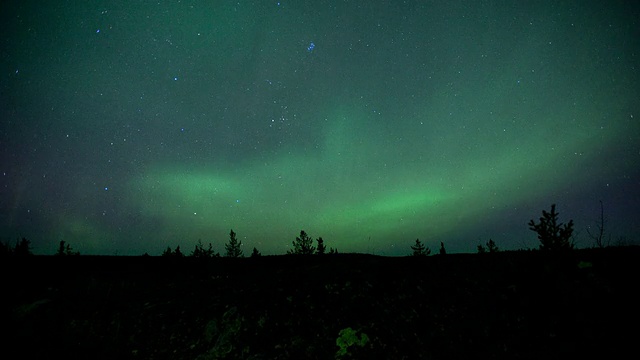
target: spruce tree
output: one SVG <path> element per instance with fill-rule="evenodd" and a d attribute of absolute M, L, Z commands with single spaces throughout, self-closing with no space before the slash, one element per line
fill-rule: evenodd
<path fill-rule="evenodd" d="M 477 247 L 477 251 L 479 254 L 483 254 L 486 253 L 486 250 L 482 244 L 479 244 Z"/>
<path fill-rule="evenodd" d="M 431 252 L 431 250 L 426 246 L 418 239 L 416 239 L 415 245 L 411 246 L 411 248 L 413 251 L 413 256 L 428 256 Z"/>
<path fill-rule="evenodd" d="M 490 239 L 486 244 L 488 252 L 490 253 L 494 253 L 499 252 L 499 248 L 498 247 L 492 239 Z"/>
<path fill-rule="evenodd" d="M 68 244 L 63 240 L 61 240 L 59 244 L 59 248 L 56 254 L 58 256 L 59 256 L 81 255 L 78 251 L 74 252 L 71 246 Z"/>
<path fill-rule="evenodd" d="M 243 252 L 241 248 L 242 244 L 242 242 L 237 240 L 236 235 L 236 233 L 231 229 L 229 236 L 230 236 L 229 242 L 225 245 L 226 253 L 226 257 L 233 257 L 235 258 L 240 257 L 244 257 Z"/>
<path fill-rule="evenodd" d="M 161 256 L 165 257 L 169 257 L 173 255 L 172 250 L 172 249 L 168 246 L 166 250 L 164 250 Z"/>
<path fill-rule="evenodd" d="M 184 256 L 180 249 L 180 246 L 177 246 L 174 251 L 173 254 L 174 257 L 182 257 Z"/>
<path fill-rule="evenodd" d="M 568 224 L 558 223 L 558 214 L 555 209 L 555 204 L 552 204 L 550 213 L 544 210 L 542 210 L 543 216 L 539 218 L 539 222 L 537 225 L 532 219 L 528 224 L 530 229 L 538 234 L 538 238 L 540 242 L 540 250 L 550 251 L 567 250 L 574 248 L 574 244 L 570 241 L 573 231 L 573 220 L 569 220 Z"/>
<path fill-rule="evenodd" d="M 31 241 L 23 237 L 18 243 L 17 241 L 14 249 L 13 252 L 14 257 L 15 256 L 28 256 L 33 255 L 31 251 Z"/>
<path fill-rule="evenodd" d="M 324 255 L 326 250 L 326 247 L 322 238 L 323 237 L 319 237 L 317 240 L 317 245 L 316 254 L 320 255 Z"/>
<path fill-rule="evenodd" d="M 258 248 L 254 247 L 250 257 L 254 258 L 256 257 L 260 257 L 261 255 L 261 253 L 256 249 Z"/>
<path fill-rule="evenodd" d="M 300 235 L 292 242 L 293 248 L 287 251 L 287 254 L 310 255 L 314 254 L 316 248 L 312 246 L 313 242 L 312 238 L 308 236 L 304 230 L 301 230 Z"/>

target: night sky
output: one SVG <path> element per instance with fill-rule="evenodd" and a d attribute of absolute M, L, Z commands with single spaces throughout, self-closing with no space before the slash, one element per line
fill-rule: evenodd
<path fill-rule="evenodd" d="M 436 252 L 442 240 L 449 252 L 475 252 L 477 245 L 493 239 L 501 249 L 538 248 L 538 240 L 526 224 L 556 203 L 562 221 L 574 220 L 578 247 L 593 246 L 586 229 L 594 230 L 602 201 L 611 242 L 640 240 L 640 63 L 640 11 L 634 1 L 2 1 L 0 13 L 0 240 L 11 243 L 23 236 L 30 240 L 35 254 L 54 254 L 61 239 L 83 254 L 158 255 L 168 246 L 180 245 L 187 255 L 199 239 L 222 253 L 231 228 L 243 242 L 246 255 L 256 246 L 263 254 L 284 254 L 301 229 L 340 251 L 406 256 L 417 237 Z"/>

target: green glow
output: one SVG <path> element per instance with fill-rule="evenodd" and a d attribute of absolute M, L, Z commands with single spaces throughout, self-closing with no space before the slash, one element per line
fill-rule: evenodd
<path fill-rule="evenodd" d="M 469 142 L 461 141 L 465 138 L 448 134 L 430 145 L 441 154 L 457 154 L 454 158 L 430 158 L 430 147 L 411 149 L 400 147 L 381 148 L 380 144 L 389 143 L 388 135 L 382 131 L 380 124 L 368 123 L 364 115 L 356 110 L 340 110 L 329 116 L 322 147 L 312 153 L 279 155 L 265 162 L 248 163 L 238 168 L 185 170 L 182 166 L 168 165 L 146 173 L 131 185 L 140 192 L 132 198 L 145 214 L 160 217 L 167 226 L 174 227 L 178 224 L 188 238 L 223 234 L 232 227 L 251 240 L 277 238 L 283 241 L 267 240 L 273 247 L 264 250 L 280 253 L 289 242 L 289 238 L 302 228 L 317 236 L 329 233 L 334 241 L 345 250 L 362 250 L 362 241 L 372 235 L 378 238 L 390 237 L 408 227 L 414 228 L 414 233 L 406 236 L 436 239 L 464 226 L 467 221 L 486 212 L 485 206 L 501 207 L 540 196 L 571 176 L 583 164 L 569 155 L 572 148 L 582 148 L 591 139 L 580 132 L 570 137 L 560 129 L 550 132 L 545 128 L 527 130 L 523 138 L 509 138 L 498 144 L 473 139 Z M 555 173 L 549 170 L 549 165 L 563 169 Z M 402 141 L 415 141 L 409 135 Z M 402 163 L 396 160 L 403 155 Z"/>
<path fill-rule="evenodd" d="M 53 252 L 61 239 L 83 253 L 159 253 L 167 247 L 181 244 L 187 251 L 199 239 L 221 250 L 231 228 L 248 248 L 255 246 L 264 254 L 282 254 L 301 229 L 325 240 L 328 247 L 390 255 L 406 254 L 417 237 L 434 250 L 444 240 L 449 251 L 474 251 L 480 237 L 492 238 L 503 249 L 516 248 L 531 237 L 525 222 L 555 202 L 579 227 L 591 222 L 600 200 L 611 205 L 621 237 L 637 234 L 637 188 L 640 97 L 638 93 L 637 48 L 635 14 L 624 4 L 602 8 L 577 6 L 571 2 L 552 7 L 530 1 L 507 8 L 491 4 L 461 8 L 450 1 L 409 9 L 371 1 L 361 8 L 342 2 L 331 8 L 317 2 L 277 4 L 267 2 L 186 4 L 173 1 L 153 7 L 107 3 L 98 6 L 80 1 L 77 6 L 7 6 L 7 18 L 6 65 L 0 84 L 9 98 L 0 104 L 3 121 L 0 154 L 5 154 L 0 171 L 0 228 L 7 238 L 27 235 L 43 253 Z"/>

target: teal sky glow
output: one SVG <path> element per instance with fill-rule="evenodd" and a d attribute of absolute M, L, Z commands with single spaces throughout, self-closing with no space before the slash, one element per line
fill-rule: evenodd
<path fill-rule="evenodd" d="M 575 219 L 579 247 L 593 245 L 585 229 L 595 226 L 602 199 L 612 239 L 639 240 L 640 178 L 640 100 L 639 75 L 640 9 L 631 2 L 567 1 L 506 2 L 474 1 L 258 1 L 188 1 L 123 3 L 115 1 L 59 2 L 11 1 L 0 4 L 0 237 L 10 243 L 23 236 L 32 241 L 35 253 L 53 254 L 62 239 L 84 254 L 158 255 L 168 246 L 191 250 L 199 239 L 221 252 L 232 228 L 249 252 L 255 246 L 264 254 L 284 254 L 301 229 L 341 251 L 404 256 L 418 237 L 435 251 L 443 240 L 449 252 L 471 252 L 491 238 L 504 250 L 538 246 L 526 223 L 556 202 L 562 220 Z"/>

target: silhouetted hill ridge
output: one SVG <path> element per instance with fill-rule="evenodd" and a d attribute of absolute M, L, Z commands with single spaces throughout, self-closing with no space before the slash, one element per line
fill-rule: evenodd
<path fill-rule="evenodd" d="M 640 247 L 573 250 L 561 253 L 533 251 L 393 257 L 362 254 L 265 256 L 254 258 L 194 258 L 83 256 L 41 256 L 7 259 L 0 264 L 0 269 L 6 274 L 1 307 L 5 319 L 2 351 L 28 358 L 52 358 L 60 355 L 69 358 L 239 359 L 414 358 L 442 359 L 467 357 L 496 358 L 558 358 L 564 356 L 612 356 L 634 342 L 626 327 L 639 321 L 636 289 Z M 40 346 L 30 346 L 36 338 Z"/>

